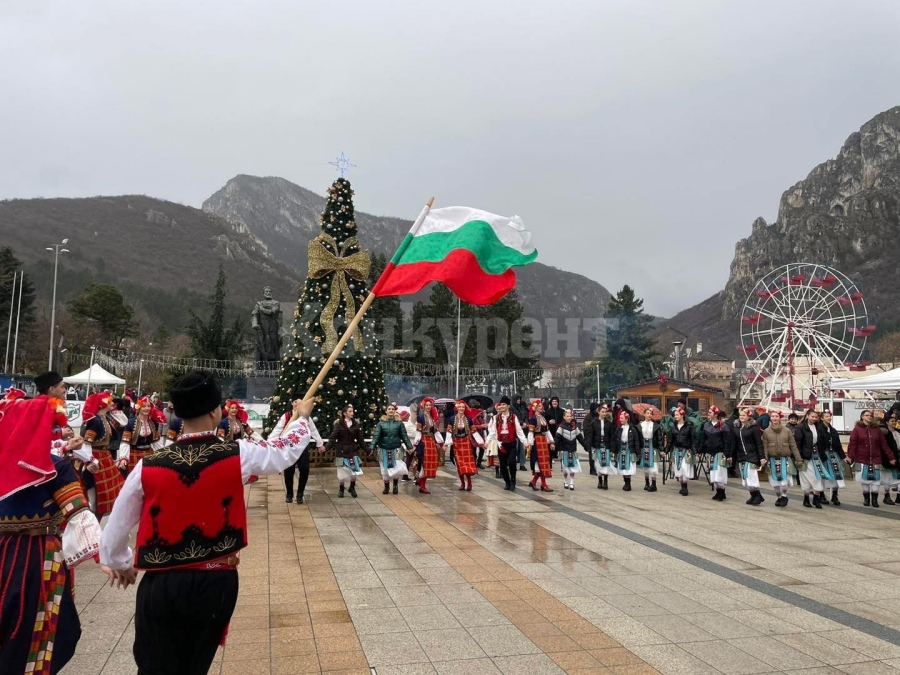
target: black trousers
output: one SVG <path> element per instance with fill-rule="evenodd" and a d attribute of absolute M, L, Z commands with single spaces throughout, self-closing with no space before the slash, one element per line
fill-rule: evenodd
<path fill-rule="evenodd" d="M 294 494 L 293 487 L 293 482 L 295 470 L 298 474 L 297 496 L 303 496 L 310 473 L 310 454 L 308 448 L 295 463 L 283 471 L 283 476 L 286 494 L 287 497 L 293 498 Z"/>
<path fill-rule="evenodd" d="M 500 447 L 497 458 L 500 464 L 501 476 L 507 484 L 515 485 L 519 459 L 518 455 L 517 442 L 509 443 L 505 443 Z"/>
<path fill-rule="evenodd" d="M 238 595 L 238 574 L 236 570 L 209 571 L 192 570 L 170 571 L 145 573 L 138 588 L 136 601 L 134 655 L 139 675 L 199 675 L 208 673 L 221 639 L 234 611 Z"/>

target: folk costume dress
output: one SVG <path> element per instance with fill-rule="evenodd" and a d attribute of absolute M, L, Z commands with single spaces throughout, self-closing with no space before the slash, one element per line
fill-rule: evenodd
<path fill-rule="evenodd" d="M 73 598 L 70 568 L 93 555 L 99 546 L 100 527 L 92 513 L 71 463 L 48 452 L 54 417 L 59 413 L 65 421 L 65 403 L 43 395 L 31 400 L 0 402 L 0 558 L 0 673 L 6 675 L 58 673 L 72 657 L 81 634 L 80 623 Z M 75 546 L 65 546 L 59 534 L 63 527 L 66 539 L 74 542 Z"/>
<path fill-rule="evenodd" d="M 213 431 L 181 435 L 176 443 L 141 460 L 128 477 L 103 534 L 100 547 L 101 562 L 115 570 L 129 569 L 133 565 L 144 573 L 138 587 L 135 620 L 134 658 L 141 673 L 206 673 L 226 633 L 238 596 L 237 553 L 247 545 L 246 507 L 243 486 L 251 475 L 276 474 L 296 462 L 306 449 L 310 439 L 308 421 L 301 418 L 290 423 L 282 437 L 267 441 L 255 439 L 224 440 Z M 129 548 L 129 532 L 137 525 L 136 550 Z"/>
<path fill-rule="evenodd" d="M 810 424 L 805 419 L 797 428 L 794 433 L 800 455 L 804 461 L 803 468 L 799 472 L 799 478 L 804 494 L 804 506 L 821 508 L 824 491 L 824 479 L 834 480 L 834 476 L 827 461 L 827 453 L 830 442 L 830 436 L 822 423 Z"/>
<path fill-rule="evenodd" d="M 884 436 L 878 427 L 874 424 L 867 424 L 861 420 L 855 424 L 850 436 L 847 454 L 853 465 L 862 488 L 864 505 L 869 506 L 871 501 L 871 506 L 878 507 L 878 497 L 881 480 L 881 473 L 892 458 Z"/>
<path fill-rule="evenodd" d="M 282 472 L 285 489 L 285 500 L 288 504 L 294 500 L 294 480 L 295 472 L 298 477 L 297 484 L 296 500 L 298 504 L 303 504 L 305 488 L 310 474 L 310 452 L 304 452 L 297 461 Z M 275 426 L 269 434 L 267 438 L 278 439 L 282 434 L 291 417 L 291 410 L 281 416 Z M 312 419 L 306 419 L 311 441 L 319 451 L 324 449 L 324 442 Z"/>
<path fill-rule="evenodd" d="M 423 401 L 417 416 L 417 427 L 416 457 L 418 464 L 418 477 L 419 493 L 429 494 L 426 484 L 428 478 L 436 477 L 439 459 L 438 446 L 443 444 L 443 438 L 439 430 L 439 414 L 432 399 L 425 398 Z M 431 415 L 426 415 L 424 405 L 428 401 L 432 402 Z"/>
<path fill-rule="evenodd" d="M 722 501 L 726 499 L 725 491 L 728 480 L 728 469 L 731 465 L 733 460 L 733 444 L 735 437 L 732 429 L 721 420 L 712 421 L 707 419 L 703 424 L 698 445 L 699 453 L 703 461 L 708 462 L 709 480 L 716 490 L 713 500 Z"/>
<path fill-rule="evenodd" d="M 585 419 L 584 425 L 585 439 L 591 450 L 595 470 L 598 476 L 598 489 L 608 489 L 608 475 L 615 475 L 616 470 L 613 464 L 610 438 L 613 426 L 612 421 L 604 416 L 597 415 L 595 411 L 596 402 L 591 404 L 592 411 Z"/>
<path fill-rule="evenodd" d="M 123 432 L 118 452 L 118 460 L 128 460 L 127 471 L 131 471 L 139 460 L 163 447 L 165 443 L 160 437 L 159 424 L 149 417 L 144 417 L 139 414 L 129 421 Z M 142 406 L 140 400 L 135 408 L 139 410 Z"/>
<path fill-rule="evenodd" d="M 505 482 L 505 490 L 514 490 L 516 486 L 516 475 L 518 464 L 518 444 L 521 443 L 526 446 L 530 445 L 529 440 L 526 436 L 516 415 L 508 410 L 506 414 L 496 414 L 490 423 L 487 443 L 496 442 L 498 449 L 498 460 L 500 464 L 501 475 Z M 541 489 L 545 491 L 552 491 L 546 484 L 546 476 L 540 475 L 542 485 Z M 539 474 L 535 474 L 531 482 L 532 488 L 537 489 L 535 485 Z M 546 459 L 549 468 L 549 455 Z"/>
<path fill-rule="evenodd" d="M 471 491 L 472 487 L 471 476 L 478 473 L 474 447 L 483 445 L 484 439 L 470 426 L 470 419 L 467 412 L 461 413 L 456 412 L 445 432 L 445 446 L 453 448 L 457 470 L 461 485 L 459 489 Z"/>
<path fill-rule="evenodd" d="M 644 470 L 645 484 L 645 491 L 656 492 L 658 488 L 656 483 L 660 461 L 660 453 L 664 447 L 664 435 L 660 423 L 652 420 L 644 420 L 637 425 L 640 431 L 640 453 L 638 459 L 638 466 Z"/>
<path fill-rule="evenodd" d="M 697 439 L 693 424 L 685 419 L 680 425 L 675 424 L 668 434 L 667 443 L 667 448 L 670 453 L 674 476 L 681 484 L 680 494 L 687 496 L 688 492 L 687 481 L 693 479 L 694 475 L 693 457 L 697 446 Z"/>
<path fill-rule="evenodd" d="M 398 416 L 391 418 L 385 414 L 377 424 L 371 445 L 377 450 L 384 487 L 383 494 L 388 494 L 392 481 L 394 494 L 398 493 L 399 479 L 409 471 L 406 464 L 401 458 L 401 448 L 405 447 L 407 451 L 412 450 L 413 445 L 408 436 L 405 425 Z"/>
<path fill-rule="evenodd" d="M 900 485 L 900 441 L 900 435 L 894 427 L 892 421 L 888 420 L 883 422 L 881 430 L 884 435 L 891 456 L 896 462 L 892 465 L 886 466 L 881 473 L 881 484 L 884 494 L 883 503 L 887 505 L 893 505 L 894 501 L 890 498 L 890 493 L 892 489 L 897 490 Z M 900 501 L 900 495 L 897 500 Z"/>
<path fill-rule="evenodd" d="M 578 447 L 579 443 L 589 454 L 590 450 L 586 442 L 582 431 L 575 421 L 568 422 L 564 420 L 559 425 L 554 438 L 556 447 L 561 464 L 564 478 L 564 487 L 574 491 L 575 474 L 582 472 L 578 455 Z"/>
<path fill-rule="evenodd" d="M 116 465 L 116 460 L 109 449 L 114 433 L 111 421 L 106 413 L 100 414 L 99 410 L 112 403 L 112 397 L 108 392 L 94 393 L 86 400 L 82 415 L 85 423 L 83 438 L 91 447 L 93 456 L 99 461 L 99 467 L 95 473 L 82 473 L 86 487 L 95 490 L 95 514 L 99 520 L 112 511 L 113 505 L 123 485 L 123 477 Z"/>
<path fill-rule="evenodd" d="M 642 445 L 641 430 L 633 423 L 614 427 L 611 437 L 611 442 L 613 454 L 613 459 L 618 474 L 623 476 L 623 490 L 631 491 L 631 477 L 637 473 L 638 459 Z"/>
<path fill-rule="evenodd" d="M 761 504 L 764 500 L 760 491 L 758 472 L 761 467 L 765 454 L 762 442 L 762 433 L 755 421 L 751 419 L 745 424 L 738 426 L 735 432 L 735 464 L 743 486 L 749 490 L 751 496 L 746 503 L 755 506 Z"/>
<path fill-rule="evenodd" d="M 225 403 L 225 410 L 229 411 L 233 406 L 237 406 L 237 413 L 234 417 L 224 414 L 217 429 L 217 435 L 221 438 L 227 440 L 240 440 L 244 438 L 250 438 L 254 435 L 254 431 L 248 422 L 249 417 L 246 411 L 238 401 L 230 400 Z M 248 483 L 253 483 L 258 480 L 258 476 L 252 475 L 248 477 Z"/>
<path fill-rule="evenodd" d="M 784 507 L 788 504 L 787 490 L 793 485 L 793 476 L 797 471 L 797 466 L 803 467 L 803 461 L 796 444 L 794 435 L 784 424 L 771 422 L 762 434 L 763 447 L 769 475 L 769 481 L 777 496 L 775 506 Z"/>
<path fill-rule="evenodd" d="M 838 490 L 845 487 L 845 464 L 844 460 L 846 455 L 837 430 L 831 425 L 823 423 L 828 434 L 829 438 L 829 444 L 826 453 L 826 463 L 830 469 L 833 478 L 823 479 L 823 487 L 832 491 L 831 503 L 837 506 L 841 505 L 838 496 Z"/>
<path fill-rule="evenodd" d="M 546 484 L 546 479 L 552 477 L 552 463 L 550 445 L 555 443 L 554 437 L 549 430 L 548 420 L 534 407 L 532 413 L 527 422 L 528 438 L 526 445 L 530 445 L 530 467 L 533 474 L 532 487 L 539 477 L 542 481 L 542 486 Z"/>
<path fill-rule="evenodd" d="M 353 498 L 357 497 L 355 487 L 356 475 L 363 475 L 362 464 L 358 454 L 368 454 L 368 449 L 365 443 L 361 426 L 355 419 L 343 419 L 336 421 L 326 447 L 335 449 L 335 463 L 339 485 L 339 497 L 344 497 L 345 483 L 349 482 L 349 492 Z"/>

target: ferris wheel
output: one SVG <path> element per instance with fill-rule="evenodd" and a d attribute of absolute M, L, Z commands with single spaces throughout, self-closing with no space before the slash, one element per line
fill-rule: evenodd
<path fill-rule="evenodd" d="M 863 370 L 871 363 L 862 360 L 867 339 L 875 330 L 875 320 L 867 312 L 863 293 L 857 285 L 837 270 L 829 266 L 805 263 L 792 263 L 773 270 L 759 280 L 746 301 L 741 315 L 741 344 L 737 349 L 747 357 L 748 375 L 752 383 L 744 399 L 748 398 L 754 384 L 762 384 L 764 392 L 761 405 L 768 407 L 770 403 L 786 403 L 791 408 L 813 404 L 821 397 L 830 378 L 847 375 L 848 371 Z"/>

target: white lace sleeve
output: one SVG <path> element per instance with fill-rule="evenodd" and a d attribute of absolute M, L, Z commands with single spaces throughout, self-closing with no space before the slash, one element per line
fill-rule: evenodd
<path fill-rule="evenodd" d="M 295 463 L 301 456 L 305 450 L 310 440 L 309 426 L 305 419 L 301 418 L 289 423 L 282 437 L 268 440 L 254 439 L 242 439 L 238 441 L 240 448 L 242 476 L 245 484 L 251 475 L 263 475 L 279 473 Z"/>

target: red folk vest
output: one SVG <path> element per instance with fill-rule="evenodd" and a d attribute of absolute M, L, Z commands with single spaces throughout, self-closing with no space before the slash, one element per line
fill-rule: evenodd
<path fill-rule="evenodd" d="M 498 441 L 500 444 L 517 442 L 518 438 L 516 433 L 515 418 L 514 414 L 510 414 L 504 426 L 502 418 L 498 415 L 496 419 L 497 435 Z"/>
<path fill-rule="evenodd" d="M 246 513 L 238 443 L 225 441 L 211 435 L 182 438 L 172 446 L 144 458 L 141 478 L 144 500 L 136 541 L 136 568 L 147 571 L 167 570 L 210 562 L 233 554 L 247 545 Z"/>

